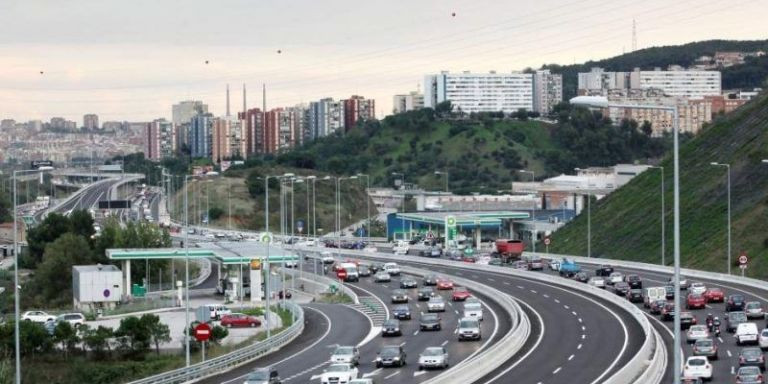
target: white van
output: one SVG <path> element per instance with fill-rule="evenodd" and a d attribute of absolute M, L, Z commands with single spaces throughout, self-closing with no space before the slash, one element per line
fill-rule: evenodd
<path fill-rule="evenodd" d="M 210 319 L 220 320 L 221 316 L 231 314 L 231 310 L 225 306 L 220 304 L 207 304 L 203 306 L 209 309 L 210 313 Z"/>
<path fill-rule="evenodd" d="M 390 276 L 400 275 L 400 269 L 398 265 L 393 262 L 389 262 L 384 264 L 384 271 L 388 273 L 389 273 Z"/>
<path fill-rule="evenodd" d="M 757 343 L 759 334 L 758 329 L 756 324 L 752 323 L 742 323 L 738 324 L 735 335 L 738 346 L 746 343 Z"/>
<path fill-rule="evenodd" d="M 478 302 L 468 302 L 464 304 L 463 317 L 468 318 L 474 318 L 481 321 L 483 320 L 483 313 L 482 304 Z"/>
<path fill-rule="evenodd" d="M 660 300 L 666 300 L 666 287 L 650 287 L 643 290 L 644 308 L 650 308 L 651 304 L 655 301 Z"/>
<path fill-rule="evenodd" d="M 346 277 L 345 281 L 348 282 L 355 282 L 359 281 L 359 277 L 358 268 L 356 264 L 354 263 L 341 263 L 338 267 L 345 270 L 347 274 Z"/>

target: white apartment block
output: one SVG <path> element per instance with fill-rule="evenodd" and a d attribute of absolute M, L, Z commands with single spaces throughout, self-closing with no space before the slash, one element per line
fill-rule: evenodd
<path fill-rule="evenodd" d="M 603 68 L 595 67 L 589 72 L 578 74 L 578 89 L 582 95 L 582 90 L 587 91 L 618 89 L 625 89 L 629 88 L 629 77 L 627 72 L 606 72 Z"/>
<path fill-rule="evenodd" d="M 408 94 L 395 95 L 393 98 L 393 113 L 402 113 L 407 111 L 423 109 L 424 105 L 424 95 L 418 92 L 411 92 Z"/>
<path fill-rule="evenodd" d="M 712 120 L 712 104 L 709 100 L 666 96 L 657 91 L 650 91 L 634 90 L 630 92 L 622 92 L 617 90 L 608 95 L 609 102 L 618 104 L 653 105 L 662 105 L 677 106 L 680 132 L 698 133 L 704 124 Z M 645 121 L 652 123 L 652 136 L 661 136 L 664 132 L 672 130 L 674 118 L 673 113 L 668 111 L 632 108 L 608 108 L 607 115 L 615 124 L 624 119 L 632 119 L 641 124 Z"/>
<path fill-rule="evenodd" d="M 648 71 L 637 69 L 631 72 L 606 72 L 601 68 L 593 68 L 590 72 L 578 74 L 578 91 L 580 95 L 589 94 L 599 90 L 606 91 L 616 89 L 641 89 L 645 90 L 656 89 L 663 90 L 664 94 L 670 96 L 700 99 L 706 96 L 716 96 L 721 94 L 721 75 L 720 71 L 694 70 L 687 70 L 679 66 L 670 66 L 669 70 L 664 71 L 658 68 L 654 70 Z"/>
<path fill-rule="evenodd" d="M 467 71 L 461 73 L 453 74 L 444 71 L 439 74 L 425 76 L 424 85 L 424 106 L 431 108 L 444 101 L 450 101 L 455 111 L 461 111 L 466 113 L 479 112 L 500 112 L 511 113 L 520 109 L 533 110 L 533 75 L 520 73 L 498 73 L 494 71 L 484 74 L 474 74 Z"/>
<path fill-rule="evenodd" d="M 539 70 L 534 74 L 533 89 L 533 111 L 538 112 L 543 115 L 549 114 L 555 105 L 561 102 L 563 97 L 563 90 L 562 75 L 558 74 L 553 74 L 548 70 Z"/>

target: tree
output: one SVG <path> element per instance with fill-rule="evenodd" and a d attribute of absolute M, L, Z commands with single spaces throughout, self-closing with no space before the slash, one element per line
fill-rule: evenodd
<path fill-rule="evenodd" d="M 42 324 L 33 322 L 23 321 L 19 323 L 20 331 L 20 341 L 22 353 L 26 355 L 33 355 L 36 353 L 44 353 L 50 351 L 53 346 L 53 340 Z"/>
<path fill-rule="evenodd" d="M 95 329 L 91 329 L 86 325 L 80 326 L 80 331 L 82 334 L 82 338 L 84 345 L 98 356 L 103 357 L 106 349 L 107 352 L 111 351 L 110 344 L 111 337 L 114 337 L 114 330 L 109 327 L 99 326 Z"/>
<path fill-rule="evenodd" d="M 140 318 L 133 316 L 121 319 L 119 326 L 115 333 L 118 343 L 118 348 L 126 353 L 127 355 L 136 357 L 140 355 L 149 348 L 152 337 L 144 323 Z"/>
<path fill-rule="evenodd" d="M 146 329 L 150 337 L 151 341 L 155 346 L 158 357 L 160 353 L 159 345 L 162 343 L 166 343 L 171 341 L 170 332 L 168 325 L 161 323 L 159 317 L 153 314 L 144 314 L 140 319 L 140 321 Z"/>
<path fill-rule="evenodd" d="M 62 235 L 70 231 L 71 227 L 69 219 L 65 216 L 54 213 L 47 216 L 40 224 L 30 229 L 27 235 L 29 255 L 22 259 L 22 265 L 27 268 L 35 268 L 42 260 L 45 249 L 48 245 L 57 239 Z"/>
<path fill-rule="evenodd" d="M 42 261 L 39 265 L 31 284 L 27 284 L 36 292 L 40 294 L 40 302 L 46 301 L 48 305 L 63 305 L 70 302 L 72 291 L 72 266 L 93 264 L 94 260 L 90 245 L 86 239 L 72 233 L 66 233 L 55 241 L 46 246 Z"/>
<path fill-rule="evenodd" d="M 209 210 L 208 215 L 210 221 L 218 220 L 224 213 L 224 211 L 222 208 L 218 207 L 211 207 Z"/>
<path fill-rule="evenodd" d="M 89 212 L 85 210 L 77 210 L 72 212 L 69 216 L 70 228 L 70 232 L 81 236 L 89 240 L 95 233 L 94 226 L 94 222 L 93 218 Z"/>
<path fill-rule="evenodd" d="M 81 340 L 78 336 L 77 331 L 69 322 L 65 321 L 59 321 L 54 328 L 54 332 L 53 336 L 54 342 L 59 343 L 63 352 L 65 353 L 65 357 L 74 350 L 77 344 Z"/>
<path fill-rule="evenodd" d="M 8 195 L 4 190 L 0 190 L 0 223 L 12 221 L 13 220 L 12 213 L 12 205 L 10 199 Z"/>

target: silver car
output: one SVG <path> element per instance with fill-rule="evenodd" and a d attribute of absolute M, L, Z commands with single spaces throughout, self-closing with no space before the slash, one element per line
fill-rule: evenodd
<path fill-rule="evenodd" d="M 354 365 L 359 365 L 360 355 L 358 348 L 354 346 L 338 346 L 335 350 L 331 356 L 330 361 L 331 364 L 338 363 L 346 363 Z"/>
<path fill-rule="evenodd" d="M 588 284 L 599 288 L 605 288 L 606 283 L 604 278 L 600 277 L 592 277 L 588 280 Z"/>
<path fill-rule="evenodd" d="M 419 370 L 429 368 L 435 368 L 444 369 L 448 367 L 448 353 L 444 347 L 427 347 L 419 356 Z"/>
<path fill-rule="evenodd" d="M 384 271 L 382 271 L 375 274 L 374 279 L 375 282 L 389 282 L 391 281 L 391 277 L 389 273 Z"/>
<path fill-rule="evenodd" d="M 458 333 L 458 341 L 469 340 L 482 340 L 480 324 L 478 320 L 473 318 L 463 318 L 459 320 Z"/>
<path fill-rule="evenodd" d="M 445 301 L 440 296 L 437 296 L 430 298 L 428 302 L 427 301 L 427 306 L 428 312 L 444 312 L 445 310 Z"/>
<path fill-rule="evenodd" d="M 764 311 L 761 303 L 757 301 L 750 301 L 745 304 L 745 309 L 746 315 L 748 319 L 764 319 Z"/>

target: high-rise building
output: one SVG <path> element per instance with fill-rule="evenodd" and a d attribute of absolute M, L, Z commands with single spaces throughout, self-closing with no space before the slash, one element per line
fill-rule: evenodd
<path fill-rule="evenodd" d="M 261 109 L 257 108 L 247 109 L 245 115 L 244 134 L 245 156 L 246 158 L 252 155 L 263 151 L 264 131 L 264 114 Z"/>
<path fill-rule="evenodd" d="M 533 111 L 538 112 L 543 115 L 549 114 L 555 105 L 562 102 L 563 92 L 562 75 L 558 74 L 553 74 L 548 70 L 539 70 L 534 73 L 533 92 Z"/>
<path fill-rule="evenodd" d="M 664 71 L 659 68 L 649 71 L 637 69 L 631 72 L 606 72 L 601 68 L 593 68 L 589 73 L 579 73 L 578 90 L 579 95 L 593 94 L 597 91 L 607 91 L 615 89 L 640 89 L 644 90 L 659 89 L 669 96 L 683 97 L 700 99 L 706 96 L 716 96 L 721 94 L 721 75 L 720 71 L 694 70 L 688 70 L 678 66 L 670 66 L 669 70 Z"/>
<path fill-rule="evenodd" d="M 175 125 L 179 125 L 190 122 L 195 115 L 200 114 L 208 113 L 208 105 L 203 103 L 202 101 L 192 100 L 182 101 L 180 103 L 172 105 L 172 121 Z"/>
<path fill-rule="evenodd" d="M 263 153 L 274 154 L 296 146 L 300 144 L 300 134 L 302 130 L 303 120 L 306 114 L 303 108 L 277 108 L 271 110 L 264 115 L 264 123 Z"/>
<path fill-rule="evenodd" d="M 209 113 L 202 113 L 192 117 L 190 124 L 189 135 L 190 156 L 193 158 L 206 158 L 211 156 L 211 136 L 213 121 L 213 115 Z"/>
<path fill-rule="evenodd" d="M 312 139 L 323 137 L 343 129 L 345 121 L 344 116 L 344 106 L 342 102 L 333 100 L 333 98 L 325 98 L 315 102 L 310 102 L 306 116 L 306 125 Z"/>
<path fill-rule="evenodd" d="M 150 160 L 157 161 L 161 160 L 164 158 L 173 156 L 173 124 L 165 119 L 158 119 L 146 124 L 145 137 L 145 157 Z"/>
<path fill-rule="evenodd" d="M 344 107 L 344 121 L 345 131 L 349 131 L 355 127 L 359 121 L 363 121 L 375 119 L 375 100 L 371 99 L 366 99 L 361 96 L 353 95 L 348 99 L 342 100 Z"/>
<path fill-rule="evenodd" d="M 681 132 L 698 133 L 704 124 L 712 120 L 712 100 L 669 96 L 659 89 L 644 90 L 640 89 L 631 89 L 629 90 L 612 90 L 607 97 L 611 103 L 629 105 L 662 105 L 677 107 L 679 128 Z M 663 110 L 632 108 L 618 108 L 610 107 L 606 114 L 616 125 L 624 119 L 636 120 L 641 125 L 645 120 L 652 124 L 652 136 L 660 136 L 665 132 L 672 130 L 674 116 L 672 112 Z"/>
<path fill-rule="evenodd" d="M 219 163 L 223 160 L 227 159 L 231 157 L 231 133 L 230 129 L 231 127 L 229 119 L 219 117 L 213 120 L 211 135 L 211 158 L 214 163 Z"/>
<path fill-rule="evenodd" d="M 86 130 L 91 131 L 93 131 L 99 129 L 99 122 L 98 115 L 94 114 L 86 114 L 83 118 L 83 126 Z"/>
<path fill-rule="evenodd" d="M 503 112 L 510 113 L 522 109 L 533 110 L 533 75 L 521 73 L 497 73 L 493 71 L 486 74 L 473 74 L 468 71 L 456 74 L 445 71 L 438 74 L 425 76 L 424 87 L 424 103 L 425 107 L 433 108 L 444 101 L 450 101 L 455 110 L 467 113 L 478 112 Z"/>
<path fill-rule="evenodd" d="M 603 68 L 595 67 L 588 72 L 578 74 L 578 86 L 579 94 L 583 95 L 596 90 L 625 89 L 630 88 L 629 74 L 626 72 L 605 72 Z"/>
<path fill-rule="evenodd" d="M 423 109 L 424 105 L 424 95 L 418 92 L 413 91 L 408 94 L 395 95 L 393 98 L 393 113 L 402 113 L 407 111 Z"/>

